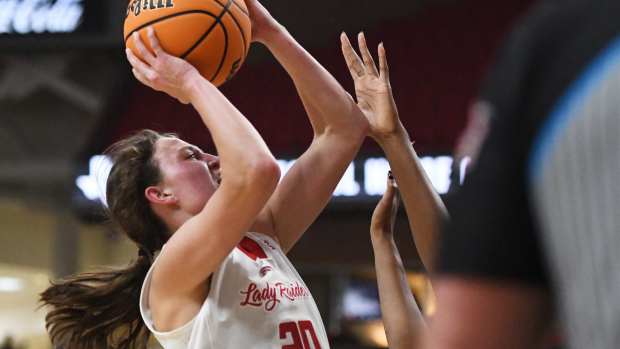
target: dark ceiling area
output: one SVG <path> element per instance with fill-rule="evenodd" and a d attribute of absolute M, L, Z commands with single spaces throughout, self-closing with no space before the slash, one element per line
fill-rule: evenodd
<path fill-rule="evenodd" d="M 166 96 L 143 87 L 136 83 L 130 73 L 122 49 L 122 22 L 125 10 L 124 0 L 108 2 L 106 33 L 94 38 L 83 37 L 50 47 L 43 44 L 44 39 L 9 47 L 0 53 L 0 182 L 0 195 L 38 202 L 56 203 L 56 193 L 71 185 L 76 171 L 90 155 L 100 152 L 113 141 L 137 129 L 147 127 L 175 132 L 206 149 L 212 149 L 208 134 L 191 108 L 182 106 Z M 352 35 L 361 30 L 365 31 L 372 46 L 383 40 L 388 51 L 394 90 L 404 122 L 422 153 L 449 153 L 465 122 L 468 108 L 503 36 L 531 1 L 402 1 L 383 2 L 363 0 L 295 2 L 276 0 L 262 2 L 326 68 L 351 92 L 352 83 L 340 54 L 338 36 L 342 30 Z M 290 80 L 264 48 L 254 45 L 248 60 L 234 79 L 221 89 L 254 124 L 277 154 L 289 155 L 299 154 L 310 141 L 310 129 Z M 363 152 L 376 153 L 378 149 L 369 142 Z"/>

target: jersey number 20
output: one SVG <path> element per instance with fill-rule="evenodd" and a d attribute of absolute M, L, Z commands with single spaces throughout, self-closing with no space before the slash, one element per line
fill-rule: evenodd
<path fill-rule="evenodd" d="M 281 349 L 321 349 L 317 336 L 311 321 L 305 320 L 295 322 L 284 322 L 279 325 L 279 331 L 280 339 L 284 340 L 288 338 L 290 333 L 290 338 L 292 339 L 292 343 L 283 345 Z M 310 339 L 314 345 L 310 347 Z"/>

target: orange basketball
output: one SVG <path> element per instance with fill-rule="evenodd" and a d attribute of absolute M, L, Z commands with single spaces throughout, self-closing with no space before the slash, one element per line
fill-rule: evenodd
<path fill-rule="evenodd" d="M 124 34 L 125 44 L 137 54 L 131 35 L 138 30 L 145 45 L 150 48 L 147 37 L 146 28 L 152 25 L 163 49 L 173 55 L 186 59 L 196 67 L 204 77 L 211 81 L 214 85 L 219 86 L 234 76 L 243 63 L 249 50 L 251 39 L 251 24 L 246 6 L 243 0 L 130 0 L 124 25 Z"/>

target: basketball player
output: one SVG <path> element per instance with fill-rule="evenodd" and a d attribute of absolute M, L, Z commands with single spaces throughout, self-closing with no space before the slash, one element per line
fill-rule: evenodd
<path fill-rule="evenodd" d="M 86 274 L 62 280 L 42 294 L 43 301 L 54 307 L 47 317 L 47 325 L 55 344 L 73 348 L 102 347 L 128 348 L 144 346 L 150 331 L 165 349 L 194 348 L 329 348 L 327 336 L 315 303 L 307 287 L 285 255 L 327 204 L 336 186 L 367 134 L 368 124 L 353 100 L 327 71 L 320 66 L 256 0 L 246 0 L 253 26 L 253 40 L 265 44 L 291 76 L 301 97 L 314 131 L 314 138 L 310 146 L 278 184 L 279 170 L 273 157 L 258 133 L 236 108 L 210 83 L 200 76 L 190 64 L 163 51 L 153 31 L 149 29 L 148 36 L 153 52 L 149 52 L 138 36 L 133 37 L 142 61 L 131 51 L 126 52 L 135 77 L 146 85 L 194 106 L 213 137 L 219 156 L 210 155 L 174 136 L 143 131 L 114 145 L 110 153 L 114 161 L 107 187 L 107 201 L 112 216 L 139 248 L 139 259 L 125 270 Z"/>

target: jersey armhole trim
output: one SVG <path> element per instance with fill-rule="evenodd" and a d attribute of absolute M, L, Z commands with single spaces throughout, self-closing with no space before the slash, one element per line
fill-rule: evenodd
<path fill-rule="evenodd" d="M 152 333 L 158 337 L 165 339 L 173 338 L 180 334 L 185 332 L 187 328 L 191 328 L 198 317 L 203 312 L 203 308 L 207 306 L 209 296 L 211 293 L 211 287 L 209 287 L 209 292 L 203 303 L 197 313 L 186 323 L 170 331 L 159 331 L 155 329 L 151 314 L 150 306 L 145 310 L 146 303 L 148 302 L 148 294 L 144 293 L 150 291 L 151 276 L 156 262 L 156 259 L 148 272 L 142 287 L 139 306 L 141 314 L 143 317 L 142 321 L 143 321 L 151 333 Z M 212 273 L 207 282 L 212 283 L 212 278 L 215 273 Z M 150 323 L 144 319 L 145 315 L 148 315 Z"/>

